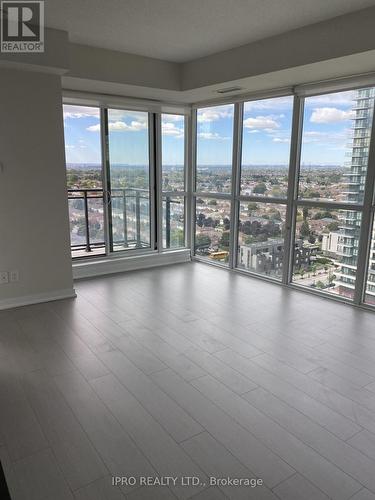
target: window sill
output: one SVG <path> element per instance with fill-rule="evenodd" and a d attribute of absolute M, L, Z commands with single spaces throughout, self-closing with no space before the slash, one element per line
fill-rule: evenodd
<path fill-rule="evenodd" d="M 178 249 L 176 250 L 164 251 L 159 253 L 152 251 L 146 253 L 130 256 L 125 256 L 115 257 L 113 256 L 100 258 L 73 263 L 73 276 L 74 280 L 97 276 L 124 272 L 178 263 L 189 262 L 191 258 L 189 249 Z"/>

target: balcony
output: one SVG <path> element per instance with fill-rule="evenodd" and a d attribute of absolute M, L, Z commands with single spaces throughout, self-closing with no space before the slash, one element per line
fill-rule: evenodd
<path fill-rule="evenodd" d="M 68 195 L 71 247 L 72 258 L 106 255 L 111 245 L 106 245 L 106 232 L 110 233 L 112 240 L 112 252 L 131 249 L 150 248 L 150 203 L 148 190 L 139 188 L 114 188 L 107 193 L 108 207 L 105 203 L 105 192 L 102 188 L 84 189 L 74 188 L 76 189 L 68 189 Z M 180 196 L 165 196 L 163 198 L 163 248 L 181 248 L 185 246 L 184 227 L 184 198 Z M 109 227 L 105 229 L 106 211 L 109 215 Z"/>
<path fill-rule="evenodd" d="M 86 189 L 68 189 L 68 198 L 72 257 L 90 257 L 106 254 L 105 233 L 105 210 L 106 212 L 104 190 L 100 188 Z M 108 210 L 111 216 L 110 222 L 113 245 L 113 250 L 120 250 L 130 248 L 149 248 L 149 194 L 148 190 L 136 188 L 114 188 L 108 196 Z"/>

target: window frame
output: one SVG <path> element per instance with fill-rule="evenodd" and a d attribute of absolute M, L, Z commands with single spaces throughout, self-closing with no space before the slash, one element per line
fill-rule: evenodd
<path fill-rule="evenodd" d="M 181 113 L 168 111 L 159 113 L 155 115 L 155 130 L 156 152 L 156 176 L 157 206 L 157 237 L 159 252 L 162 253 L 183 249 L 190 248 L 190 240 L 188 235 L 190 224 L 190 204 L 188 203 L 190 178 L 189 173 L 189 160 L 188 149 L 190 144 L 189 137 L 190 121 L 188 116 Z M 162 116 L 167 114 L 184 116 L 184 171 L 183 175 L 184 181 L 184 190 L 172 191 L 164 191 L 162 185 L 162 166 L 163 162 L 162 155 Z M 184 246 L 168 248 L 163 246 L 163 200 L 165 196 L 183 197 L 184 203 Z"/>
<path fill-rule="evenodd" d="M 238 147 L 237 143 L 238 139 L 238 117 L 239 119 L 238 103 L 232 103 L 225 102 L 221 103 L 214 103 L 203 106 L 193 106 L 192 113 L 193 126 L 191 128 L 193 137 L 192 142 L 193 147 L 191 167 L 191 184 L 192 188 L 191 195 L 191 238 L 191 258 L 224 268 L 233 268 L 233 252 L 235 248 L 233 238 L 234 225 L 235 223 L 233 219 L 235 199 L 235 192 L 237 188 L 237 155 Z M 231 165 L 231 192 L 225 193 L 197 191 L 197 150 L 198 136 L 197 115 L 198 109 L 203 108 L 216 107 L 227 104 L 233 104 L 233 121 L 232 142 Z M 196 231 L 196 198 L 221 199 L 229 200 L 231 204 L 230 215 L 229 255 L 228 263 L 223 263 L 215 261 L 199 256 L 195 255 Z"/>
<path fill-rule="evenodd" d="M 191 106 L 180 105 L 136 99 L 97 95 L 83 92 L 64 91 L 62 105 L 72 105 L 99 108 L 100 118 L 101 167 L 103 182 L 104 225 L 105 253 L 98 255 L 72 257 L 72 262 L 93 262 L 97 259 L 107 260 L 152 254 L 159 254 L 190 249 L 190 238 L 189 207 L 188 203 L 190 182 L 189 177 L 188 159 L 190 156 L 187 151 L 191 146 L 190 140 L 191 130 Z M 146 248 L 132 248 L 113 251 L 110 240 L 111 228 L 109 204 L 110 198 L 108 122 L 108 109 L 115 109 L 129 111 L 148 112 L 148 136 L 150 176 L 149 182 L 150 191 L 150 246 Z M 184 140 L 185 154 L 184 174 L 185 178 L 185 190 L 183 194 L 185 198 L 185 246 L 177 248 L 163 248 L 162 241 L 162 199 L 159 192 L 161 185 L 159 179 L 161 172 L 161 114 L 176 114 L 184 116 L 184 124 L 185 136 Z M 177 192 L 172 193 L 177 196 Z"/>
<path fill-rule="evenodd" d="M 368 309 L 373 311 L 375 307 L 365 303 L 365 296 L 372 237 L 372 224 L 375 224 L 375 108 L 373 112 L 364 196 L 363 203 L 325 202 L 298 198 L 299 178 L 301 163 L 302 138 L 304 111 L 304 102 L 307 97 L 375 87 L 375 78 L 351 78 L 308 85 L 304 85 L 267 92 L 255 92 L 249 95 L 197 103 L 193 104 L 191 133 L 192 155 L 192 186 L 195 186 L 196 167 L 197 109 L 228 104 L 235 104 L 235 117 L 233 134 L 232 187 L 231 198 L 232 202 L 230 239 L 231 245 L 231 256 L 227 267 L 195 255 L 195 243 L 194 239 L 196 222 L 195 201 L 198 196 L 216 198 L 229 196 L 220 194 L 203 193 L 192 190 L 191 224 L 192 238 L 191 251 L 192 259 L 214 265 L 224 267 L 239 273 L 253 276 L 259 279 L 278 283 L 291 288 Z M 357 268 L 354 295 L 353 299 L 316 290 L 293 283 L 294 246 L 297 208 L 300 206 L 318 207 L 330 209 L 356 211 L 361 214 L 361 225 L 358 246 Z M 242 147 L 243 116 L 244 102 L 274 98 L 293 95 L 293 108 L 289 165 L 289 176 L 288 189 L 286 198 L 278 198 L 258 196 L 244 196 L 240 195 Z M 239 210 L 240 202 L 251 202 L 274 203 L 286 206 L 286 216 L 283 271 L 281 282 L 277 279 L 237 267 L 238 252 Z"/>

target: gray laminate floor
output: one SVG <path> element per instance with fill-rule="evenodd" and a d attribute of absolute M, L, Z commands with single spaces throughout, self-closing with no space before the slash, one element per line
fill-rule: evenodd
<path fill-rule="evenodd" d="M 38 305 L 0 313 L 0 457 L 14 500 L 130 500 L 207 499 L 304 500 L 375 500 L 375 314 L 260 281 L 195 262 L 77 282 L 77 299 Z M 210 478 L 262 478 L 263 487 L 210 485 Z M 160 478 L 168 476 L 178 478 L 175 485 L 150 487 L 139 484 L 142 477 Z M 111 486 L 112 476 L 134 477 L 135 485 Z M 199 479 L 199 486 L 181 484 L 181 477 Z"/>

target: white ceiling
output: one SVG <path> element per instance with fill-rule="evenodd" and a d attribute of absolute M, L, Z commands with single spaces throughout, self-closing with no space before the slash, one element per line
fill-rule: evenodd
<path fill-rule="evenodd" d="M 46 0 L 45 5 L 47 26 L 68 31 L 72 42 L 121 51 L 177 62 L 184 62 L 225 50 L 350 12 L 375 5 L 375 0 L 88 0 Z"/>

